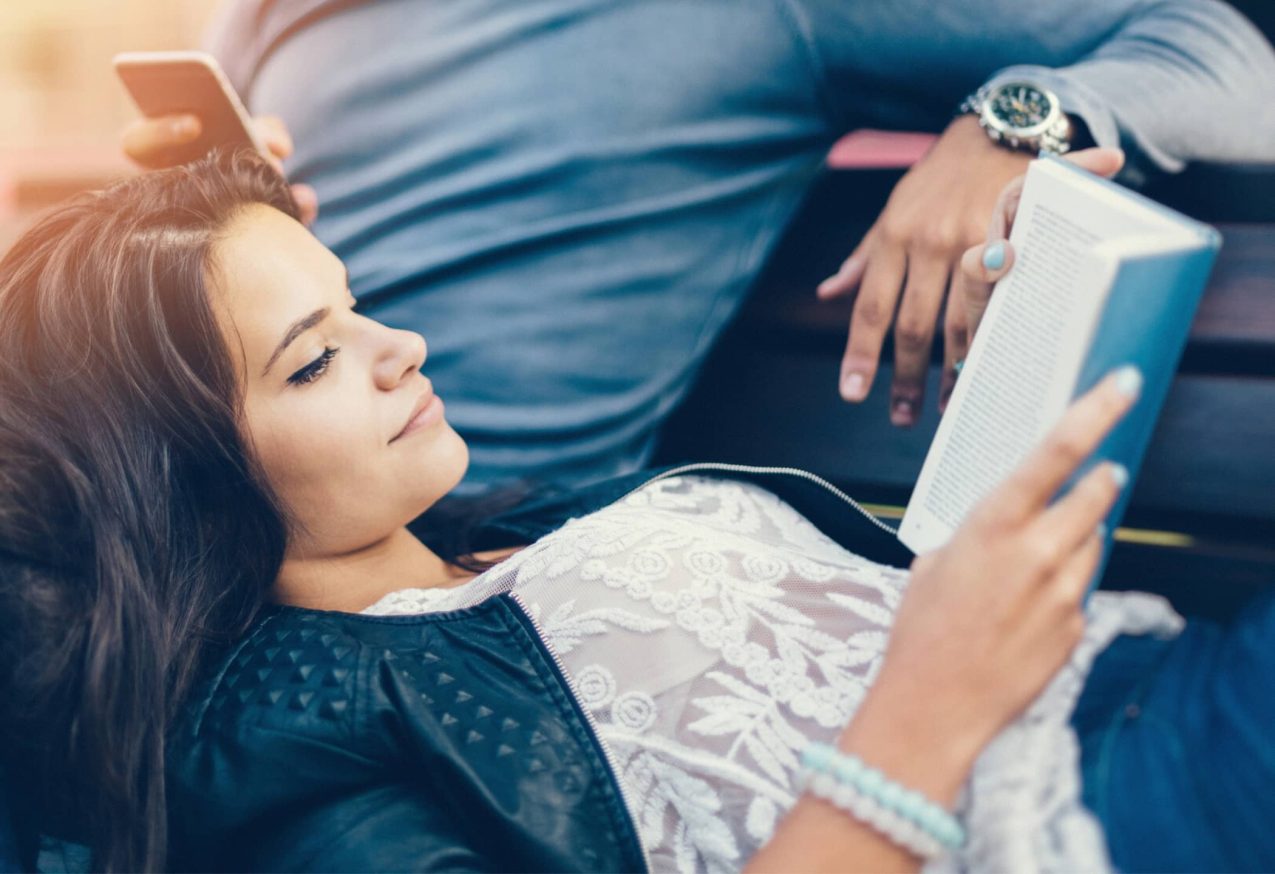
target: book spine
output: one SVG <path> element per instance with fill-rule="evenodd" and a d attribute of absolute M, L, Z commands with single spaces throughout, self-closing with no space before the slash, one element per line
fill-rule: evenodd
<path fill-rule="evenodd" d="M 1106 460 L 1124 465 L 1135 482 L 1162 408 L 1166 400 L 1216 256 L 1216 244 L 1206 248 L 1130 258 L 1119 267 L 1077 379 L 1075 397 L 1085 393 L 1112 370 L 1127 363 L 1138 367 L 1145 379 L 1139 401 L 1099 447 L 1088 464 L 1075 475 L 1077 480 L 1093 465 Z M 1131 496 L 1131 489 L 1122 494 L 1106 521 L 1108 536 L 1104 560 L 1094 578 L 1095 584 L 1102 576 L 1114 532 L 1123 517 Z"/>

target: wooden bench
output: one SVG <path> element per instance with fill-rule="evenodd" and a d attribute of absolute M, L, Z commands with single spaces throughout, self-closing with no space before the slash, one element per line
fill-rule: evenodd
<path fill-rule="evenodd" d="M 1161 591 L 1188 613 L 1225 614 L 1259 587 L 1275 584 L 1275 168 L 1199 167 L 1150 187 L 1148 194 L 1220 227 L 1225 241 L 1172 391 L 1139 478 L 1103 586 Z M 714 350 L 695 389 L 668 426 L 656 460 L 707 459 L 804 467 L 829 477 L 857 497 L 880 505 L 883 517 L 897 516 L 906 503 L 939 419 L 934 406 L 941 358 L 936 344 L 924 414 L 915 428 L 900 431 L 889 424 L 886 410 L 893 352 L 887 343 L 882 370 L 866 403 L 850 406 L 839 399 L 836 384 L 852 304 L 847 301 L 817 303 L 813 287 L 847 255 L 880 210 L 903 168 L 830 170 L 813 191 L 734 325 Z M 902 152 L 915 158 L 917 142 L 903 142 Z"/>

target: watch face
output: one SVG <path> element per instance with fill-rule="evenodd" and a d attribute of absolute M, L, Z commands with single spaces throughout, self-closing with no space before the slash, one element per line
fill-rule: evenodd
<path fill-rule="evenodd" d="M 1022 83 L 1012 83 L 997 88 L 988 98 L 987 112 L 1001 129 L 1020 133 L 1040 129 L 1051 119 L 1055 108 L 1055 99 L 1047 93 L 1031 85 Z"/>

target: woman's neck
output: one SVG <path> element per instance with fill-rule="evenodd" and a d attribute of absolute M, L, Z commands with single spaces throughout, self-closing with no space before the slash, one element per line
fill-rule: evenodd
<path fill-rule="evenodd" d="M 280 603 L 315 609 L 358 612 L 375 603 L 390 592 L 407 588 L 451 587 L 466 582 L 473 574 L 449 564 L 422 543 L 405 528 L 401 528 L 382 540 L 350 553 L 320 557 L 290 556 L 285 558 L 274 587 L 273 598 Z"/>

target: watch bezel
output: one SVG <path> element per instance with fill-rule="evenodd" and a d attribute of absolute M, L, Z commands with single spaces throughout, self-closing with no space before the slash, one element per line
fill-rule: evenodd
<path fill-rule="evenodd" d="M 1029 139 L 1043 134 L 1056 124 L 1062 115 L 1061 103 L 1056 95 L 1048 89 L 1034 83 L 1023 81 L 1001 83 L 988 93 L 979 109 L 980 118 L 985 126 L 1007 137 L 1014 137 L 1020 140 Z M 1049 103 L 1049 110 L 1044 120 L 1028 127 L 1014 127 L 996 116 L 992 109 L 995 97 L 1004 90 L 1017 87 L 1028 87 L 1045 96 Z"/>

